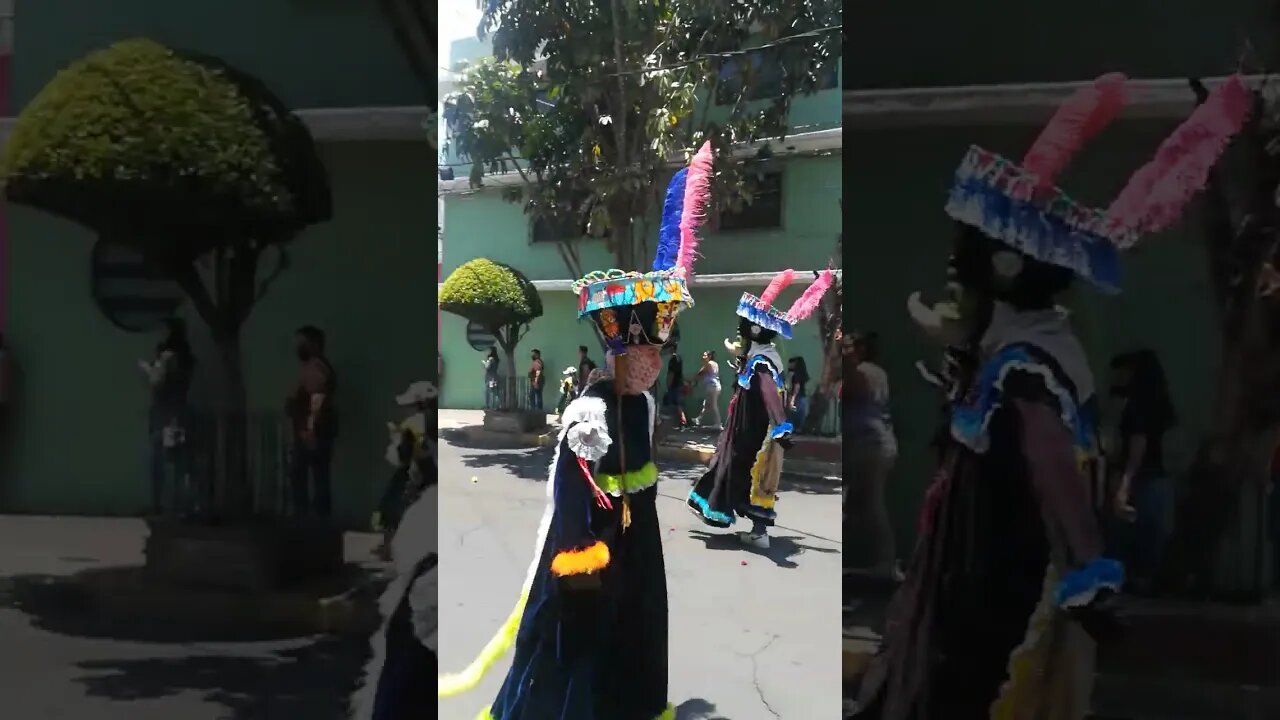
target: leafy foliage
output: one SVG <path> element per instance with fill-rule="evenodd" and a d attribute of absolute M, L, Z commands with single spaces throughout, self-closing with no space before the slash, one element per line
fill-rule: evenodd
<path fill-rule="evenodd" d="M 475 322 L 496 333 L 503 327 L 526 324 L 543 315 L 543 307 L 539 293 L 527 277 L 513 267 L 487 259 L 482 258 L 469 261 L 453 271 L 445 281 L 439 293 L 439 305 L 442 310 Z"/>
<path fill-rule="evenodd" d="M 521 202 L 529 215 L 587 229 L 590 235 L 605 238 L 620 267 L 636 267 L 647 252 L 645 234 L 633 230 L 633 219 L 651 217 L 670 172 L 669 160 L 709 139 L 722 157 L 734 144 L 785 137 L 793 98 L 816 91 L 834 73 L 841 50 L 841 33 L 828 30 L 841 24 L 842 4 L 829 0 L 770 2 L 763 0 L 625 0 L 555 3 L 538 0 L 493 0 L 486 3 L 481 32 L 491 32 L 495 57 L 464 68 L 459 92 L 444 103 L 449 145 L 471 162 L 470 184 L 482 186 L 484 173 L 518 171 L 526 182 L 506 192 L 509 200 Z M 723 209 L 749 202 L 764 164 L 719 163 L 714 194 Z M 771 152 L 766 142 L 756 159 L 767 162 Z M 561 248 L 575 273 L 572 249 Z M 757 55 L 742 51 L 775 43 Z"/>
<path fill-rule="evenodd" d="M 264 239 L 280 239 L 308 224 L 328 218 L 331 209 L 327 180 L 305 126 L 256 81 L 211 58 L 176 52 L 148 39 L 130 39 L 92 53 L 61 70 L 22 111 L 0 161 L 0 168 L 9 198 L 74 220 L 102 233 L 120 234 L 125 225 L 134 236 L 143 222 L 167 231 L 169 244 L 194 229 L 194 236 L 244 233 Z M 209 249 L 197 240 L 192 255 Z"/>

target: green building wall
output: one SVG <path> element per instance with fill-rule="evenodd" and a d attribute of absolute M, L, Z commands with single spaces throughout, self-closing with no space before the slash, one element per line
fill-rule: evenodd
<path fill-rule="evenodd" d="M 789 267 L 806 270 L 824 267 L 832 260 L 840 230 L 841 156 L 790 159 L 783 173 L 783 213 L 781 229 L 709 233 L 700 246 L 703 256 L 696 267 L 698 274 L 770 272 Z M 531 244 L 530 223 L 518 204 L 504 202 L 498 194 L 492 191 L 445 197 L 444 276 L 469 259 L 484 257 L 512 264 L 535 280 L 565 279 L 569 273 L 553 244 Z M 587 345 L 598 363 L 602 355 L 588 325 L 577 323 L 576 298 L 568 291 L 543 291 L 544 316 L 533 322 L 517 353 L 518 375 L 523 376 L 528 369 L 529 349 L 540 348 L 552 376 L 576 361 L 576 346 Z M 697 305 L 680 316 L 681 354 L 690 373 L 702 349 L 715 349 L 723 359 L 723 339 L 732 335 L 738 322 L 734 311 L 743 291 L 761 292 L 764 287 L 700 287 L 695 280 L 692 291 Z M 444 406 L 451 408 L 483 408 L 482 357 L 465 340 L 466 321 L 446 313 L 441 320 L 441 352 L 445 363 Z M 783 355 L 804 355 L 814 375 L 819 369 L 820 344 L 813 320 L 798 325 L 794 339 L 783 344 Z M 613 260 L 600 240 L 580 241 L 583 269 L 611 268 Z M 553 377 L 546 392 L 547 406 L 553 406 L 557 396 Z M 802 290 L 793 287 L 782 299 L 788 305 Z M 722 362 L 722 381 L 727 388 L 731 373 Z M 722 397 L 722 406 L 727 406 L 727 392 Z"/>
<path fill-rule="evenodd" d="M 900 442 L 900 457 L 887 494 L 903 557 L 914 542 L 915 523 L 921 498 L 934 466 L 928 443 L 938 421 L 939 398 L 912 368 L 916 360 L 937 361 L 941 351 L 927 342 L 905 314 L 906 297 L 913 291 L 936 292 L 941 289 L 951 238 L 951 223 L 942 210 L 952 173 L 970 142 L 1016 157 L 1032 140 L 1038 128 L 957 128 L 846 133 L 851 162 L 846 172 L 846 296 L 852 326 L 880 331 L 884 364 L 891 380 L 892 409 Z M 1179 226 L 1149 238 L 1123 258 L 1124 292 L 1109 298 L 1082 284 L 1070 300 L 1074 325 L 1088 351 L 1099 389 L 1106 393 L 1108 360 L 1113 354 L 1140 347 L 1156 349 L 1164 363 L 1182 422 L 1165 445 L 1171 470 L 1176 475 L 1188 465 L 1212 402 L 1211 378 L 1218 362 L 1214 318 L 1194 207 Z M 1083 202 L 1105 206 L 1136 168 L 1146 161 L 1175 123 L 1142 123 L 1114 126 L 1080 155 L 1060 183 Z"/>
<path fill-rule="evenodd" d="M 428 373 L 436 336 L 434 313 L 429 310 L 436 259 L 432 217 L 437 213 L 427 193 L 434 157 L 424 135 L 422 142 L 335 143 L 319 148 L 333 186 L 334 218 L 301 234 L 291 250 L 292 265 L 250 316 L 242 337 L 251 407 L 259 411 L 280 411 L 294 375 L 292 331 L 301 324 L 313 323 L 328 331 L 331 357 L 340 377 L 338 397 L 342 429 L 334 465 L 335 511 L 345 523 L 364 524 L 390 472 L 382 456 L 388 441 L 384 421 L 400 417 L 391 397 Z M 136 368 L 137 359 L 150 355 L 158 337 L 120 332 L 95 308 L 90 291 L 90 232 L 27 208 L 9 206 L 9 324 L 5 333 L 17 371 L 14 408 L 7 421 L 0 465 L 0 512 L 127 515 L 142 512 L 149 501 L 146 429 L 147 390 Z M 422 104 L 422 95 L 375 4 L 239 0 L 182 2 L 53 0 L 19 4 L 14 107 L 20 107 L 60 68 L 87 51 L 139 34 L 169 45 L 217 55 L 260 77 L 293 108 Z M 207 404 L 216 363 L 199 319 L 190 318 L 201 372 L 194 394 L 196 405 Z"/>

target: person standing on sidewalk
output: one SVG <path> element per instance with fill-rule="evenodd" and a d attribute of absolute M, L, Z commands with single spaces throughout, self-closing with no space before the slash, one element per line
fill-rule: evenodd
<path fill-rule="evenodd" d="M 580 299 L 578 315 L 593 320 L 608 349 L 606 378 L 588 385 L 565 413 L 547 485 L 548 501 L 519 601 L 502 628 L 465 672 L 438 678 L 438 697 L 448 697 L 473 689 L 496 660 L 514 646 L 514 659 L 493 702 L 478 717 L 498 720 L 672 720 L 675 711 L 668 698 L 668 609 L 662 535 L 656 503 L 658 472 L 652 455 L 657 416 L 655 399 L 648 392 L 661 373 L 660 347 L 669 339 L 678 313 L 693 303 L 687 285 L 698 239 L 693 230 L 700 224 L 712 173 L 710 143 L 705 143 L 688 169 L 677 172 L 667 193 L 658 252 L 651 272 L 621 275 L 592 273 L 573 284 Z"/>
<path fill-rule="evenodd" d="M 800 432 L 808 415 L 809 401 L 807 394 L 807 386 L 810 380 L 804 356 L 793 356 L 788 361 L 788 384 L 786 393 L 788 414 L 788 421 Z"/>
<path fill-rule="evenodd" d="M 898 454 L 898 447 L 889 407 L 889 384 L 887 373 L 878 364 L 878 336 L 874 333 L 854 333 L 845 338 L 853 371 L 848 379 L 849 422 L 845 430 L 846 442 L 850 442 L 853 464 L 847 481 L 855 510 L 854 522 L 846 522 L 845 532 L 854 539 L 847 563 L 851 567 L 887 577 L 895 577 L 899 574 L 894 534 L 885 499 L 885 490 Z"/>
<path fill-rule="evenodd" d="M 188 340 L 185 323 L 179 317 L 165 320 L 166 335 L 150 361 L 140 361 L 139 366 L 147 378 L 152 391 L 149 415 L 150 459 L 152 494 L 152 512 L 158 516 L 170 511 L 182 514 L 192 513 L 203 509 L 191 483 L 190 450 L 187 437 L 190 421 L 188 398 L 194 372 L 195 360 Z"/>
<path fill-rule="evenodd" d="M 707 526 L 729 528 L 739 515 L 752 521 L 752 530 L 740 533 L 739 539 L 750 548 L 767 549 L 770 543 L 767 530 L 776 520 L 775 504 L 784 452 L 790 445 L 794 427 L 787 421 L 784 400 L 783 362 L 773 342 L 778 335 L 790 339 L 793 325 L 809 317 L 834 281 L 833 270 L 821 272 L 812 286 L 785 312 L 773 308 L 773 302 L 794 279 L 795 271 L 788 269 L 776 276 L 759 298 L 745 292 L 738 306 L 740 345 L 747 349 L 729 406 L 728 420 L 717 441 L 716 449 L 707 470 L 688 494 L 687 505 Z"/>
<path fill-rule="evenodd" d="M 672 417 L 677 427 L 682 427 L 686 422 L 683 410 L 682 394 L 684 387 L 683 362 L 680 356 L 677 343 L 669 344 L 670 356 L 667 366 L 667 373 L 666 390 L 663 396 L 662 403 L 665 413 Z"/>
<path fill-rule="evenodd" d="M 715 350 L 707 350 L 702 353 L 702 364 L 697 374 L 697 379 L 704 393 L 702 407 L 694 423 L 699 426 L 718 431 L 723 429 L 723 422 L 719 407 L 719 400 L 721 392 L 721 383 L 719 375 L 719 366 L 715 359 Z M 714 419 L 714 423 L 710 425 L 705 424 L 708 414 Z"/>
<path fill-rule="evenodd" d="M 325 355 L 326 339 L 323 330 L 313 326 L 303 326 L 296 331 L 296 351 L 299 362 L 295 388 L 287 403 L 288 414 L 292 421 L 293 433 L 291 484 L 294 512 L 300 516 L 313 515 L 327 519 L 332 513 L 331 467 L 337 432 L 337 413 L 334 400 L 337 384 L 336 373 Z"/>
<path fill-rule="evenodd" d="M 539 349 L 532 349 L 531 354 L 531 364 L 528 374 L 529 387 L 528 396 L 529 409 L 539 411 L 543 410 L 543 397 L 545 380 L 544 365 Z"/>
<path fill-rule="evenodd" d="M 575 396 L 580 396 L 589 384 L 591 373 L 597 369 L 597 365 L 589 356 L 589 350 L 587 346 L 582 345 L 578 347 L 579 360 L 577 370 Z"/>
<path fill-rule="evenodd" d="M 485 409 L 499 409 L 501 405 L 499 387 L 499 371 L 500 361 L 495 347 L 490 347 L 482 361 L 482 365 L 484 369 Z"/>

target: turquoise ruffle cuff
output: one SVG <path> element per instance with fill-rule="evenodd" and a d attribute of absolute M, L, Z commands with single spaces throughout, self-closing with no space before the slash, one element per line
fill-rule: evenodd
<path fill-rule="evenodd" d="M 1123 564 L 1116 560 L 1100 557 L 1090 561 L 1082 567 L 1067 574 L 1058 584 L 1055 590 L 1055 601 L 1058 607 L 1068 609 L 1086 606 L 1094 599 L 1100 590 L 1107 589 L 1117 593 L 1124 584 L 1125 573 Z"/>
<path fill-rule="evenodd" d="M 776 439 L 781 437 L 794 431 L 793 426 L 790 422 L 784 422 L 773 429 L 772 434 L 772 438 Z"/>

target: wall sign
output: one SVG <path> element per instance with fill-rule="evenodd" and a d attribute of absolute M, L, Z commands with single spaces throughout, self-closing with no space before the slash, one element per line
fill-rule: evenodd
<path fill-rule="evenodd" d="M 185 294 L 177 284 L 151 269 L 136 250 L 120 244 L 99 240 L 92 251 L 91 262 L 92 295 L 100 311 L 114 324 L 121 329 L 133 333 L 149 332 L 159 328 L 165 319 L 173 316 L 186 299 Z"/>

